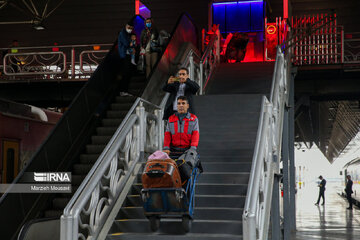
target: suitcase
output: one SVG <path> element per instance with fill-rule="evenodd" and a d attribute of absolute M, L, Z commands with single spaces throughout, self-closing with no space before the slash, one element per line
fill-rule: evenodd
<path fill-rule="evenodd" d="M 174 160 L 170 159 L 164 160 L 151 160 L 147 161 L 144 171 L 142 175 L 142 180 L 143 188 L 147 189 L 148 188 L 181 188 L 181 179 L 179 171 L 176 164 Z"/>

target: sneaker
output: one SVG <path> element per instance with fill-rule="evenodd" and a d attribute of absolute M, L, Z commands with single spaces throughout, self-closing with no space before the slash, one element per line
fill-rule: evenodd
<path fill-rule="evenodd" d="M 350 210 L 354 209 L 349 207 L 346 209 Z"/>
<path fill-rule="evenodd" d="M 316 203 L 314 204 L 317 206 L 320 204 Z"/>
<path fill-rule="evenodd" d="M 133 96 L 133 95 L 127 92 L 120 92 L 120 96 L 124 97 L 125 96 Z"/>
<path fill-rule="evenodd" d="M 320 204 L 322 205 L 326 204 L 324 203 Z"/>

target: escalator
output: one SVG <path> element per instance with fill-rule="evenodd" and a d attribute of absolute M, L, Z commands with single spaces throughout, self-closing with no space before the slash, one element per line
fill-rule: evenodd
<path fill-rule="evenodd" d="M 31 226 L 32 219 L 58 219 L 72 196 L 95 162 L 130 109 L 137 97 L 141 96 L 146 99 L 151 100 L 161 94 L 161 85 L 171 72 L 175 72 L 179 64 L 175 60 L 180 51 L 184 50 L 181 46 L 191 43 L 196 47 L 198 37 L 193 24 L 188 16 L 184 14 L 178 20 L 168 44 L 148 80 L 141 74 L 132 77 L 128 91 L 135 95 L 131 97 L 119 97 L 120 74 L 118 65 L 119 61 L 117 56 L 116 41 L 108 54 L 87 83 L 78 94 L 67 111 L 26 167 L 17 177 L 14 182 L 24 182 L 23 172 L 72 172 L 72 193 L 66 194 L 5 193 L 0 200 L 0 213 L 1 239 L 16 239 L 21 228 L 22 236 L 26 236 L 26 232 Z M 143 26 L 143 19 L 139 17 L 134 17 L 135 26 Z M 183 34 L 181 38 L 179 36 L 189 25 L 194 29 L 190 32 Z M 41 228 L 46 236 L 46 227 Z"/>

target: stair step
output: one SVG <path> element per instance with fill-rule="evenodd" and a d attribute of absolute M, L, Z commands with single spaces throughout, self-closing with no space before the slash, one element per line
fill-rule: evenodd
<path fill-rule="evenodd" d="M 92 144 L 96 144 L 107 145 L 110 140 L 112 136 L 92 136 L 91 138 Z"/>
<path fill-rule="evenodd" d="M 213 208 L 199 207 L 195 207 L 194 212 L 194 218 L 196 219 L 207 220 L 237 220 L 241 222 L 243 209 L 241 208 Z M 121 208 L 117 217 L 116 218 L 117 220 L 124 219 L 145 219 L 144 211 L 142 206 L 140 207 L 127 207 Z"/>
<path fill-rule="evenodd" d="M 218 239 L 225 240 L 241 240 L 243 236 L 239 235 L 225 234 L 211 234 L 195 233 L 191 233 L 176 235 L 171 235 L 155 233 L 116 233 L 112 235 L 110 233 L 106 238 L 106 240 L 140 240 L 147 239 L 152 240 L 150 239 L 163 240 L 184 240 L 182 239 L 191 240 L 205 240 L 209 239 L 220 240 Z"/>
<path fill-rule="evenodd" d="M 105 145 L 96 145 L 90 144 L 92 145 L 86 145 L 86 153 L 91 154 L 101 154 L 104 149 L 107 146 Z"/>
<path fill-rule="evenodd" d="M 101 154 L 81 154 L 80 157 L 80 163 L 85 164 L 94 164 L 97 160 L 100 155 Z"/>
<path fill-rule="evenodd" d="M 226 207 L 243 208 L 243 207 L 245 203 L 245 195 L 202 195 L 196 194 L 195 199 L 196 207 Z M 142 206 L 143 204 L 140 195 L 128 195 L 126 199 L 125 203 L 123 207 L 129 207 Z"/>
<path fill-rule="evenodd" d="M 192 223 L 190 233 L 201 233 L 234 234 L 242 234 L 242 225 L 241 221 L 237 221 L 221 220 L 223 221 L 215 220 L 199 220 L 195 219 Z M 129 219 L 125 220 L 115 220 L 110 230 L 110 233 L 128 232 L 147 233 L 152 233 L 147 219 Z M 185 233 L 182 228 L 180 219 L 161 219 L 160 226 L 158 233 L 169 234 L 183 234 Z"/>
<path fill-rule="evenodd" d="M 250 172 L 206 172 L 206 171 L 202 173 L 198 179 L 197 183 L 208 183 L 227 184 L 248 184 Z M 142 171 L 137 176 L 137 182 L 141 182 Z"/>
<path fill-rule="evenodd" d="M 212 183 L 214 184 L 208 183 L 197 183 L 196 186 L 196 194 L 205 195 L 246 195 L 247 191 L 248 184 L 226 184 Z M 129 194 L 134 195 L 139 195 L 142 188 L 142 184 L 140 183 L 137 183 L 133 184 Z"/>
<path fill-rule="evenodd" d="M 205 161 L 201 163 L 205 172 L 250 172 L 251 168 L 251 162 L 207 162 Z"/>
<path fill-rule="evenodd" d="M 248 184 L 222 184 L 214 183 L 216 184 L 202 183 L 197 183 L 196 186 L 196 194 L 205 195 L 246 195 L 248 186 Z"/>
<path fill-rule="evenodd" d="M 96 131 L 98 135 L 105 136 L 113 136 L 117 129 L 117 127 L 100 127 L 96 128 Z"/>
<path fill-rule="evenodd" d="M 74 164 L 73 167 L 73 174 L 80 175 L 87 175 L 88 173 L 91 169 L 93 165 L 94 164 Z"/>

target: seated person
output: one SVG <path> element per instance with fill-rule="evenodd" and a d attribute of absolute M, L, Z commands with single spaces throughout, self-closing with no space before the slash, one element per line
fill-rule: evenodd
<path fill-rule="evenodd" d="M 177 112 L 169 117 L 164 137 L 164 144 L 163 151 L 168 154 L 174 159 L 176 159 L 180 156 L 186 151 L 191 148 L 196 150 L 198 146 L 199 140 L 199 128 L 198 119 L 195 115 L 188 112 L 189 106 L 188 99 L 184 96 L 179 96 L 177 99 Z"/>

